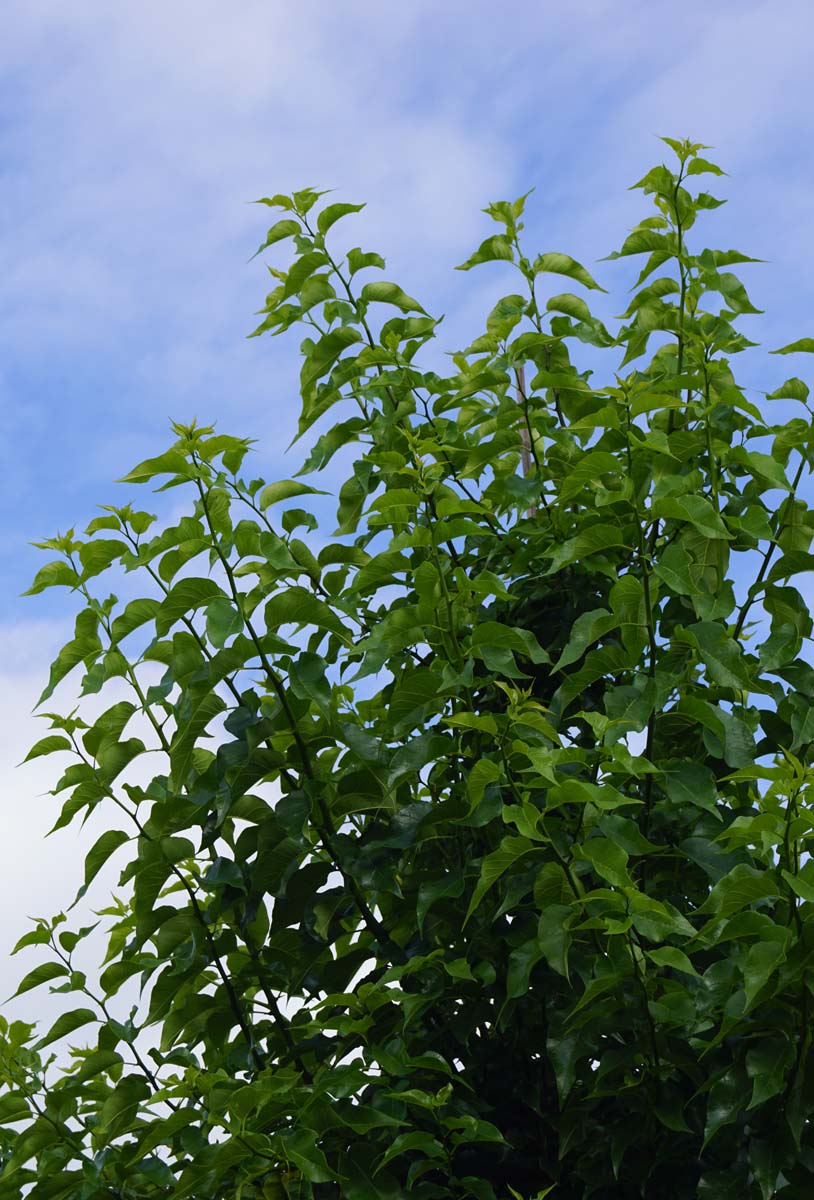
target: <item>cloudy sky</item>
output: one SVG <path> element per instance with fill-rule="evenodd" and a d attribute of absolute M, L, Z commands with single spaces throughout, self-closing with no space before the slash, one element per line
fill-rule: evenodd
<path fill-rule="evenodd" d="M 625 189 L 666 153 L 658 134 L 709 142 L 729 175 L 715 190 L 731 202 L 707 220 L 708 244 L 740 249 L 769 261 L 747 277 L 752 298 L 765 312 L 746 331 L 769 348 L 814 332 L 814 244 L 811 231 L 814 87 L 809 66 L 814 23 L 810 0 L 686 0 L 678 6 L 642 0 L 508 0 L 502 7 L 473 0 L 406 0 L 401 5 L 331 0 L 130 0 L 4 0 L 0 17 L 0 579 L 0 757 L 5 855 L 0 897 L 0 993 L 20 974 L 4 965 L 5 948 L 25 929 L 25 914 L 49 912 L 74 890 L 81 873 L 80 849 L 72 832 L 40 842 L 54 815 L 49 765 L 13 769 L 41 729 L 28 714 L 72 616 L 59 594 L 19 598 L 40 563 L 30 541 L 91 519 L 96 503 L 123 503 L 127 490 L 111 481 L 168 443 L 168 419 L 217 421 L 221 431 L 258 437 L 257 474 L 290 475 L 300 462 L 282 457 L 297 415 L 296 358 L 280 341 L 244 338 L 267 287 L 262 261 L 248 262 L 269 221 L 250 200 L 307 185 L 336 188 L 337 198 L 368 201 L 350 242 L 386 254 L 389 274 L 434 312 L 446 312 L 449 345 L 477 331 L 499 287 L 496 276 L 451 272 L 490 230 L 481 208 L 534 187 L 526 228 L 533 249 L 567 251 L 590 265 L 616 247 L 643 212 L 641 196 Z M 753 353 L 743 372 L 754 388 L 769 388 L 807 365 Z M 607 312 L 619 312 L 623 273 L 608 262 L 594 268 L 608 288 L 620 287 Z"/>

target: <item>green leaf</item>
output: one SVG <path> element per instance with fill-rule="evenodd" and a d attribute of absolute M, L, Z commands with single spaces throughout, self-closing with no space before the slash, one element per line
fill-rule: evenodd
<path fill-rule="evenodd" d="M 486 894 L 502 875 L 520 859 L 538 848 L 525 837 L 504 837 L 499 848 L 484 858 L 481 865 L 480 877 L 471 898 L 464 921 L 466 925 Z"/>
<path fill-rule="evenodd" d="M 677 763 L 671 762 L 665 763 L 665 788 L 672 802 L 681 808 L 689 805 L 704 809 L 715 815 L 716 819 L 721 820 L 721 816 L 717 809 L 718 795 L 715 777 L 708 767 L 699 762 L 686 761 Z"/>
<path fill-rule="evenodd" d="M 301 389 L 306 392 L 337 363 L 344 350 L 361 341 L 360 331 L 349 326 L 343 326 L 324 335 L 314 346 L 305 359 L 300 374 Z"/>
<path fill-rule="evenodd" d="M 12 997 L 17 997 L 45 983 L 68 974 L 68 969 L 64 964 L 55 962 L 47 962 L 37 967 L 27 974 L 19 985 Z"/>
<path fill-rule="evenodd" d="M 685 174 L 687 177 L 704 173 L 711 173 L 717 176 L 721 176 L 727 174 L 719 166 L 703 158 L 698 157 L 692 159 L 686 168 Z"/>
<path fill-rule="evenodd" d="M 753 1108 L 780 1094 L 785 1086 L 788 1073 L 794 1061 L 794 1048 L 785 1038 L 768 1036 L 751 1045 L 746 1054 L 746 1068 L 748 1076 L 753 1082 L 753 1092 L 748 1108 Z"/>
<path fill-rule="evenodd" d="M 568 255 L 556 252 L 550 252 L 539 255 L 534 262 L 534 274 L 547 273 L 553 273 L 567 276 L 582 284 L 587 288 L 604 292 L 606 291 L 593 278 L 584 266 Z"/>
<path fill-rule="evenodd" d="M 699 974 L 689 958 L 684 952 L 673 946 L 666 946 L 646 951 L 647 957 L 658 966 L 665 967 L 687 974 L 699 977 Z"/>
<path fill-rule="evenodd" d="M 304 495 L 324 495 L 328 493 L 310 485 L 294 480 L 281 480 L 269 484 L 261 491 L 257 502 L 260 508 L 264 510 L 270 506 L 281 501 Z"/>
<path fill-rule="evenodd" d="M 432 1159 L 440 1159 L 444 1157 L 445 1153 L 441 1144 L 430 1133 L 419 1131 L 414 1131 L 398 1135 L 391 1143 L 389 1147 L 377 1165 L 376 1173 L 397 1157 L 409 1151 L 420 1151 L 426 1156 Z"/>
<path fill-rule="evenodd" d="M 22 596 L 34 595 L 42 592 L 45 588 L 53 586 L 66 586 L 72 589 L 76 587 L 79 581 L 79 576 L 66 560 L 56 560 L 47 564 L 38 571 L 30 588 L 24 592 Z"/>
<path fill-rule="evenodd" d="M 549 567 L 545 574 L 550 575 L 570 564 L 587 558 L 596 554 L 604 554 L 625 545 L 625 534 L 620 527 L 607 523 L 600 523 L 590 526 L 580 533 L 554 548 Z"/>
<path fill-rule="evenodd" d="M 593 450 L 586 453 L 571 467 L 560 485 L 559 493 L 561 501 L 567 501 L 575 497 L 587 486 L 595 486 L 603 474 L 610 473 L 619 474 L 623 472 L 623 466 L 613 455 L 605 451 Z"/>
<path fill-rule="evenodd" d="M 26 1096 L 19 1092 L 9 1092 L 0 1097 L 0 1125 L 7 1125 L 23 1119 L 29 1119 L 31 1115 L 31 1110 Z"/>
<path fill-rule="evenodd" d="M 180 450 L 171 449 L 158 456 L 147 459 L 134 468 L 126 475 L 117 481 L 123 483 L 143 483 L 163 475 L 182 475 L 188 478 L 194 478 L 195 472 L 195 467 Z"/>
<path fill-rule="evenodd" d="M 467 781 L 467 790 L 471 803 L 470 811 L 474 811 L 482 801 L 486 787 L 500 779 L 503 773 L 500 764 L 487 758 L 482 758 L 472 765 Z"/>
<path fill-rule="evenodd" d="M 773 354 L 785 354 L 802 352 L 805 353 L 814 353 L 814 338 L 802 338 L 779 349 L 769 352 Z"/>
<path fill-rule="evenodd" d="M 244 619 L 242 614 L 235 606 L 232 600 L 225 596 L 218 596 L 206 608 L 206 628 L 208 638 L 216 648 L 222 649 L 229 638 L 242 632 L 244 625 Z"/>
<path fill-rule="evenodd" d="M 740 964 L 744 979 L 744 986 L 747 1010 L 752 1007 L 758 995 L 769 982 L 781 964 L 785 961 L 788 939 L 787 931 L 778 929 L 778 933 L 787 935 L 759 942 L 751 946 Z"/>
<path fill-rule="evenodd" d="M 265 606 L 265 619 L 267 628 L 274 633 L 286 624 L 313 625 L 336 634 L 344 641 L 350 641 L 350 633 L 342 619 L 324 602 L 302 587 L 292 586 L 272 597 Z"/>
<path fill-rule="evenodd" d="M 226 703 L 218 694 L 203 689 L 190 703 L 179 726 L 173 735 L 169 750 L 171 767 L 170 784 L 172 788 L 180 788 L 184 783 L 191 765 L 197 742 L 211 721 L 226 709 Z"/>
<path fill-rule="evenodd" d="M 560 657 L 554 665 L 554 670 L 560 670 L 579 660 L 584 654 L 587 648 L 611 631 L 618 628 L 620 618 L 604 609 L 599 609 L 581 615 L 573 624 L 568 642 Z"/>
<path fill-rule="evenodd" d="M 782 465 L 771 456 L 754 451 L 747 451 L 742 447 L 736 447 L 730 454 L 730 461 L 745 465 L 757 479 L 769 487 L 773 487 L 790 492 L 791 488 Z"/>
<path fill-rule="evenodd" d="M 362 288 L 360 298 L 367 303 L 376 302 L 390 304 L 405 312 L 416 311 L 426 315 L 424 308 L 415 300 L 406 294 L 397 284 L 384 281 L 375 281 L 367 284 Z"/>
<path fill-rule="evenodd" d="M 713 1085 L 708 1097 L 703 1146 L 705 1147 L 722 1127 L 735 1121 L 743 1105 L 743 1081 L 738 1071 L 732 1069 L 720 1077 Z"/>
<path fill-rule="evenodd" d="M 613 886 L 622 888 L 630 885 L 630 878 L 627 871 L 628 854 L 621 846 L 609 839 L 600 837 L 591 839 L 583 844 L 573 848 L 575 857 L 587 859 L 598 874 Z"/>
<path fill-rule="evenodd" d="M 385 268 L 385 260 L 377 252 L 362 252 L 360 248 L 355 248 L 348 251 L 347 258 L 348 267 L 351 276 L 364 269 L 374 267 L 381 269 Z"/>
<path fill-rule="evenodd" d="M 171 587 L 155 616 L 155 628 L 158 637 L 164 637 L 175 623 L 183 618 L 188 617 L 198 609 L 207 606 L 217 597 L 226 598 L 222 589 L 214 580 L 204 577 L 187 577 L 181 579 Z"/>
<path fill-rule="evenodd" d="M 721 920 L 731 916 L 757 901 L 778 895 L 778 885 L 772 871 L 766 870 L 761 871 L 745 863 L 740 863 L 714 885 L 705 901 L 698 910 L 699 914 L 714 913 L 717 920 Z"/>
<path fill-rule="evenodd" d="M 546 303 L 546 310 L 564 313 L 579 321 L 589 322 L 593 319 L 589 307 L 583 299 L 572 294 L 562 294 L 551 297 Z"/>
<path fill-rule="evenodd" d="M 22 762 L 26 763 L 36 758 L 51 754 L 58 751 L 71 750 L 73 749 L 71 741 L 63 735 L 57 734 L 53 734 L 40 739 L 30 750 Z"/>
<path fill-rule="evenodd" d="M 703 497 L 695 495 L 661 497 L 655 500 L 651 506 L 651 515 L 655 518 L 666 518 L 687 522 L 700 533 L 711 539 L 727 539 L 731 537 L 720 517 L 710 502 Z"/>
<path fill-rule="evenodd" d="M 685 632 L 686 637 L 697 649 L 700 657 L 711 679 L 722 686 L 748 690 L 754 685 L 745 659 L 739 645 L 725 632 L 724 627 L 716 622 L 699 622 L 688 627 Z"/>
<path fill-rule="evenodd" d="M 94 1131 L 94 1139 L 98 1145 L 108 1144 L 132 1127 L 136 1120 L 139 1106 L 150 1093 L 149 1084 L 142 1074 L 128 1074 L 121 1079 L 102 1105 L 99 1124 Z"/>
<path fill-rule="evenodd" d="M 803 901 L 814 903 L 814 883 L 800 874 L 793 874 L 784 868 L 781 872 L 782 876 L 794 893 Z"/>
<path fill-rule="evenodd" d="M 807 402 L 809 394 L 809 387 L 800 379 L 795 376 L 787 380 L 774 391 L 770 393 L 766 393 L 766 399 L 771 400 L 791 399 L 799 401 L 805 404 Z"/>
<path fill-rule="evenodd" d="M 296 236 L 300 231 L 300 226 L 298 222 L 292 219 L 281 219 L 272 226 L 268 231 L 266 237 L 255 253 L 255 257 L 261 253 L 270 246 L 280 241 Z"/>
<path fill-rule="evenodd" d="M 326 206 L 317 216 L 317 230 L 324 235 L 336 221 L 347 215 L 360 212 L 366 205 L 339 202 Z"/>
<path fill-rule="evenodd" d="M 537 934 L 537 946 L 551 968 L 569 981 L 568 955 L 571 944 L 572 936 L 566 924 L 574 914 L 568 904 L 562 903 L 547 904 L 539 918 Z M 573 901 L 573 893 L 569 890 L 567 894 L 563 893 L 563 900 Z M 535 900 L 537 900 L 537 890 L 535 886 Z"/>
<path fill-rule="evenodd" d="M 485 239 L 474 253 L 462 264 L 458 266 L 456 270 L 468 270 L 475 266 L 485 262 L 494 261 L 513 261 L 514 254 L 512 245 L 508 237 L 502 234 L 498 234 Z"/>
<path fill-rule="evenodd" d="M 35 1049 L 40 1050 L 58 1040 L 71 1034 L 81 1027 L 98 1020 L 96 1013 L 89 1009 L 81 1008 L 62 1014 L 52 1026 L 48 1033 L 35 1044 Z"/>
<path fill-rule="evenodd" d="M 118 848 L 130 840 L 130 835 L 122 831 L 116 830 L 106 830 L 97 840 L 87 855 L 85 861 L 85 881 L 83 890 L 87 889 L 92 881 L 108 860 Z"/>
<path fill-rule="evenodd" d="M 161 606 L 161 602 L 154 598 L 134 599 L 128 603 L 122 613 L 113 620 L 111 628 L 111 636 L 114 643 L 118 643 L 131 633 L 146 623 L 154 619 Z"/>

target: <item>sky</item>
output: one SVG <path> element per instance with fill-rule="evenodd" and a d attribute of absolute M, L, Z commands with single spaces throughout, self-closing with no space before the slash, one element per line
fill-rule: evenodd
<path fill-rule="evenodd" d="M 4 0 L 0 14 L 0 771 L 5 870 L 0 878 L 0 1000 L 33 962 L 7 961 L 7 948 L 27 929 L 26 915 L 51 913 L 81 882 L 83 850 L 100 829 L 41 838 L 56 818 L 54 766 L 47 759 L 16 769 L 29 744 L 46 731 L 30 714 L 53 656 L 73 626 L 70 598 L 55 589 L 33 598 L 20 597 L 43 558 L 29 543 L 93 518 L 98 504 L 150 499 L 113 482 L 137 462 L 170 444 L 169 420 L 217 422 L 219 431 L 257 438 L 256 475 L 288 477 L 301 465 L 298 447 L 285 456 L 298 414 L 296 346 L 281 339 L 246 339 L 268 286 L 262 258 L 249 261 L 270 222 L 255 198 L 308 186 L 335 189 L 335 198 L 368 203 L 348 237 L 388 258 L 388 274 L 434 313 L 447 313 L 443 336 L 451 349 L 476 335 L 501 288 L 500 271 L 454 272 L 490 229 L 484 205 L 536 188 L 527 205 L 526 236 L 533 251 L 562 250 L 583 261 L 613 293 L 606 314 L 622 312 L 627 277 L 618 264 L 598 263 L 648 210 L 630 185 L 668 155 L 660 134 L 708 143 L 728 175 L 713 190 L 730 202 L 706 220 L 707 245 L 741 250 L 768 261 L 743 273 L 752 299 L 763 310 L 743 331 L 763 345 L 741 367 L 754 399 L 792 373 L 806 375 L 806 361 L 766 359 L 765 350 L 814 333 L 814 242 L 810 215 L 814 181 L 814 87 L 810 67 L 814 12 L 809 0 L 685 0 L 680 6 L 641 0 L 508 0 L 500 7 L 477 0 L 413 0 L 400 4 L 320 0 L 151 0 L 114 4 L 91 0 Z M 53 703 L 72 707 L 70 686 Z M 37 1013 L 41 999 L 29 998 L 24 1012 Z"/>

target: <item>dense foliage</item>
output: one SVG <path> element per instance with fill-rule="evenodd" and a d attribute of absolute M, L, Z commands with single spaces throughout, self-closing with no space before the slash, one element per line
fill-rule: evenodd
<path fill-rule="evenodd" d="M 735 326 L 755 309 L 731 266 L 752 261 L 742 253 L 701 248 L 694 222 L 721 202 L 693 188 L 698 176 L 722 174 L 697 145 L 665 139 L 677 161 L 653 169 L 636 185 L 656 206 L 610 257 L 646 256 L 618 333 L 593 316 L 584 295 L 599 286 L 581 263 L 558 251 L 531 257 L 522 240 L 524 199 L 488 206 L 496 228 L 461 269 L 495 261 L 518 280 L 444 375 L 425 367 L 439 323 L 395 283 L 377 281 L 383 258 L 357 248 L 338 254 L 336 222 L 361 208 L 306 191 L 261 201 L 279 215 L 260 250 L 284 243 L 294 252 L 266 300 L 257 334 L 303 327 L 300 430 L 311 448 L 299 477 L 267 484 L 243 474 L 250 442 L 195 425 L 174 425 L 175 444 L 124 479 L 184 489 L 189 513 L 156 534 L 153 515 L 126 504 L 42 545 L 59 556 L 41 569 L 30 591 L 59 585 L 81 604 L 74 637 L 60 652 L 41 702 L 74 669 L 83 694 L 119 697 L 94 721 L 49 712 L 50 732 L 28 755 L 64 754 L 59 828 L 104 807 L 104 830 L 86 859 L 82 894 L 112 855 L 123 866 L 118 893 L 88 929 L 59 913 L 21 939 L 40 956 L 18 991 L 48 984 L 68 1005 L 50 1030 L 0 1021 L 0 1200 L 192 1197 L 196 1200 L 460 1198 L 809 1198 L 814 1180 L 812 1017 L 814 923 L 811 614 L 793 579 L 813 569 L 814 513 L 799 493 L 814 460 L 808 387 L 793 377 L 757 405 L 737 383 L 731 361 L 751 344 Z M 311 479 L 338 453 L 353 468 L 340 489 L 337 532 L 318 536 Z M 104 933 L 103 966 L 90 979 L 75 958 Z M 579 365 L 582 347 L 607 368 L 599 378 Z M 814 351 L 812 338 L 778 352 Z"/>

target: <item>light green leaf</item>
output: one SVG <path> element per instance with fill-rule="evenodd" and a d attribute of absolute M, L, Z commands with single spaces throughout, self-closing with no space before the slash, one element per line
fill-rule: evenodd
<path fill-rule="evenodd" d="M 257 502 L 259 507 L 264 510 L 270 506 L 281 501 L 305 495 L 324 495 L 329 493 L 297 480 L 280 480 L 267 485 L 261 491 Z"/>
<path fill-rule="evenodd" d="M 485 239 L 474 253 L 462 264 L 458 266 L 456 270 L 468 270 L 475 266 L 485 262 L 501 260 L 512 261 L 514 256 L 513 248 L 509 238 L 502 234 L 498 234 Z"/>
<path fill-rule="evenodd" d="M 292 219 L 282 219 L 274 224 L 268 231 L 265 239 L 258 248 L 253 257 L 257 256 L 270 246 L 280 241 L 297 235 L 300 231 L 300 226 L 298 222 Z"/>
<path fill-rule="evenodd" d="M 538 256 L 534 263 L 535 274 L 546 273 L 553 273 L 567 276 L 589 288 L 603 292 L 607 291 L 600 286 L 583 266 L 569 255 L 556 252 L 548 252 Z"/>
<path fill-rule="evenodd" d="M 156 457 L 146 459 L 118 481 L 124 483 L 143 483 L 162 475 L 183 475 L 189 478 L 194 478 L 196 468 L 180 450 L 171 449 Z"/>
<path fill-rule="evenodd" d="M 317 229 L 323 236 L 335 222 L 347 215 L 360 212 L 366 205 L 339 202 L 326 206 L 317 216 Z"/>
<path fill-rule="evenodd" d="M 814 338 L 802 338 L 779 349 L 769 352 L 773 354 L 785 354 L 802 352 L 805 353 L 814 353 Z"/>
<path fill-rule="evenodd" d="M 590 322 L 593 318 L 587 303 L 581 298 L 575 295 L 566 293 L 551 297 L 546 303 L 546 310 L 564 313 L 578 321 Z"/>
<path fill-rule="evenodd" d="M 787 380 L 774 391 L 770 393 L 766 393 L 767 400 L 772 400 L 791 399 L 806 403 L 809 395 L 809 387 L 802 380 L 797 377 L 793 377 Z"/>
<path fill-rule="evenodd" d="M 72 589 L 79 583 L 79 576 L 66 560 L 54 560 L 43 567 L 38 571 L 30 588 L 21 594 L 25 596 L 38 594 L 48 587 L 55 586 L 66 586 Z"/>
<path fill-rule="evenodd" d="M 352 248 L 347 255 L 347 261 L 351 277 L 360 270 L 373 267 L 384 269 L 386 264 L 384 258 L 376 252 L 364 252 L 359 248 Z"/>
<path fill-rule="evenodd" d="M 717 176 L 721 176 L 727 174 L 719 166 L 707 160 L 700 157 L 692 158 L 685 172 L 686 177 L 704 173 L 711 173 Z"/>
<path fill-rule="evenodd" d="M 367 303 L 376 302 L 390 304 L 405 312 L 416 311 L 426 315 L 425 309 L 414 299 L 409 296 L 395 283 L 384 281 L 376 281 L 367 284 L 362 288 L 360 298 Z"/>

